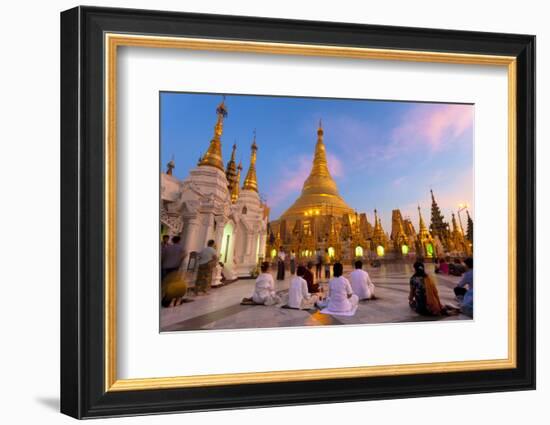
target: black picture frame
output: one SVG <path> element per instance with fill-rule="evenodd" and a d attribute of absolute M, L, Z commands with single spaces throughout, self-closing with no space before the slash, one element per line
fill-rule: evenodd
<path fill-rule="evenodd" d="M 61 412 L 76 418 L 81 418 L 322 403 L 535 389 L 535 36 L 322 22 L 90 7 L 77 7 L 61 13 L 61 348 Z M 515 56 L 517 63 L 517 221 L 517 288 L 517 367 L 511 369 L 285 382 L 113 392 L 105 391 L 104 273 L 105 269 L 104 210 L 105 206 L 104 97 L 104 36 L 105 32 L 293 43 L 474 54 Z"/>

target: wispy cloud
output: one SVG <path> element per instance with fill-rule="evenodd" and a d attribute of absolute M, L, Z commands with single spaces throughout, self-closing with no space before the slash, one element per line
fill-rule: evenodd
<path fill-rule="evenodd" d="M 432 151 L 438 151 L 448 146 L 457 140 L 468 130 L 472 128 L 473 120 L 473 107 L 470 105 L 417 105 L 403 116 L 400 124 L 392 130 L 391 138 L 392 142 L 388 148 L 388 154 L 391 156 L 397 154 L 402 151 L 417 147 L 424 147 L 428 148 Z"/>

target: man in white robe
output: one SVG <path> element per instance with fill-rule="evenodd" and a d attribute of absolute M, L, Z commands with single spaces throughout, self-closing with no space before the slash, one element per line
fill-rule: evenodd
<path fill-rule="evenodd" d="M 261 265 L 261 272 L 258 276 L 255 283 L 255 288 L 254 292 L 252 296 L 252 300 L 257 304 L 262 304 L 268 306 L 276 304 L 280 302 L 280 297 L 276 294 L 274 281 L 272 275 L 268 272 L 269 268 L 269 263 L 264 261 Z"/>
<path fill-rule="evenodd" d="M 350 274 L 351 286 L 353 293 L 357 295 L 360 300 L 370 299 L 374 298 L 374 291 L 375 287 L 371 280 L 369 275 L 366 271 L 362 270 L 363 262 L 359 260 L 355 262 L 355 270 Z"/>
<path fill-rule="evenodd" d="M 346 313 L 354 311 L 356 309 L 359 300 L 357 295 L 353 293 L 350 283 L 343 275 L 343 264 L 336 262 L 333 267 L 333 271 L 334 277 L 329 282 L 329 291 L 327 301 L 318 305 L 322 308 L 327 307 L 327 309 L 333 313 Z"/>
<path fill-rule="evenodd" d="M 317 296 L 309 293 L 306 280 L 303 278 L 305 273 L 305 266 L 298 266 L 296 274 L 291 280 L 288 295 L 288 307 L 299 309 L 308 309 L 312 308 L 317 300 Z"/>

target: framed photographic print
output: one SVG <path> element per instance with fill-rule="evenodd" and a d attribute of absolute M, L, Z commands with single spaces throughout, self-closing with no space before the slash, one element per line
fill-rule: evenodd
<path fill-rule="evenodd" d="M 532 389 L 535 385 L 535 237 L 534 36 L 120 9 L 78 7 L 61 13 L 61 155 L 62 169 L 61 412 L 81 418 Z"/>

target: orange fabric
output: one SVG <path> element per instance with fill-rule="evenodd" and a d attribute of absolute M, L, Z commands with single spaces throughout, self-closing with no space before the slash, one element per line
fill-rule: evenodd
<path fill-rule="evenodd" d="M 434 315 L 440 315 L 443 308 L 440 301 L 437 287 L 434 281 L 427 274 L 424 279 L 426 295 L 426 306 L 429 312 Z"/>

